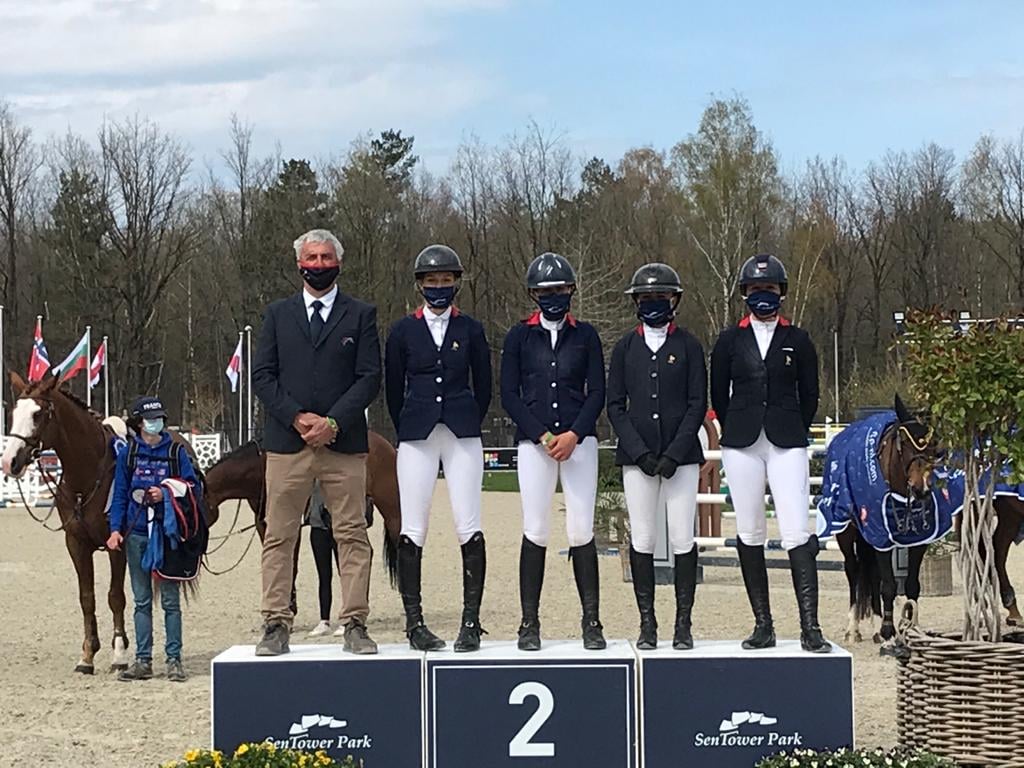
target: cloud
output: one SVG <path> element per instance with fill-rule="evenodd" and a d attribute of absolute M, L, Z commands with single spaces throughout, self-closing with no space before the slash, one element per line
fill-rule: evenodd
<path fill-rule="evenodd" d="M 4 53 L 0 90 L 25 122 L 41 133 L 61 133 L 68 128 L 89 135 L 104 119 L 139 113 L 188 138 L 214 132 L 226 133 L 227 117 L 234 111 L 256 124 L 260 134 L 307 142 L 326 135 L 345 136 L 373 127 L 401 126 L 426 115 L 438 119 L 451 116 L 494 94 L 471 64 L 458 59 L 458 46 L 449 44 L 450 22 L 467 13 L 489 13 L 502 7 L 502 0 L 37 0 L 32 5 L 21 0 L 0 0 L 0 48 Z"/>

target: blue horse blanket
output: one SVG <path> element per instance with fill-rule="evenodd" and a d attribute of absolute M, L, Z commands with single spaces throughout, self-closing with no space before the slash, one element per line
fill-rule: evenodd
<path fill-rule="evenodd" d="M 897 420 L 895 412 L 889 411 L 873 415 L 850 425 L 834 438 L 828 447 L 823 474 L 822 495 L 817 507 L 817 534 L 822 538 L 834 536 L 853 522 L 867 541 L 875 550 L 886 551 L 896 547 L 910 547 L 929 543 L 943 537 L 952 529 L 953 519 L 963 507 L 964 489 L 962 474 L 949 474 L 942 470 L 936 470 L 929 485 L 931 489 L 924 499 L 908 498 L 893 491 L 887 486 L 878 457 L 880 439 L 885 429 Z"/>

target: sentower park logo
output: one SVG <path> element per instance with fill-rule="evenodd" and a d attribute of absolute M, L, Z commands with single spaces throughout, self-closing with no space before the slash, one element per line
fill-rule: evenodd
<path fill-rule="evenodd" d="M 299 750 L 368 750 L 372 748 L 372 737 L 368 734 L 354 735 L 342 732 L 350 725 L 347 720 L 324 714 L 301 715 L 299 719 L 291 724 L 286 737 L 267 736 L 264 741 L 272 743 L 279 748 Z"/>
<path fill-rule="evenodd" d="M 798 732 L 786 733 L 774 728 L 778 722 L 777 718 L 767 716 L 763 713 L 747 711 L 734 711 L 728 719 L 721 720 L 717 733 L 697 732 L 694 737 L 694 746 L 702 748 L 738 748 L 773 747 L 798 747 L 803 745 L 803 736 Z"/>

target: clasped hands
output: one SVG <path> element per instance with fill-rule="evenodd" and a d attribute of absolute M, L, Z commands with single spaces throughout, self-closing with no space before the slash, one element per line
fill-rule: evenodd
<path fill-rule="evenodd" d="M 551 432 L 546 432 L 541 437 L 539 442 L 546 450 L 549 456 L 559 462 L 565 462 L 572 454 L 579 441 L 579 437 L 571 430 L 554 436 Z"/>
<path fill-rule="evenodd" d="M 314 413 L 300 412 L 293 421 L 293 426 L 308 446 L 316 449 L 333 443 L 339 432 L 328 418 Z"/>
<path fill-rule="evenodd" d="M 649 476 L 654 477 L 659 475 L 667 479 L 671 478 L 675 473 L 679 465 L 675 460 L 667 456 L 655 457 L 653 453 L 648 452 L 643 454 L 637 459 L 636 463 L 643 473 Z"/>

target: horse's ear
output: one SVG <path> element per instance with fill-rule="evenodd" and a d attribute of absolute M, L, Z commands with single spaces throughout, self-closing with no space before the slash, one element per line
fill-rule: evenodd
<path fill-rule="evenodd" d="M 51 374 L 46 377 L 40 384 L 39 391 L 41 393 L 49 393 L 58 387 L 60 381 L 59 377 Z"/>
<path fill-rule="evenodd" d="M 897 418 L 900 423 L 906 423 L 914 420 L 913 416 L 902 400 L 899 394 L 896 392 L 894 400 L 894 409 L 897 415 Z"/>
<path fill-rule="evenodd" d="M 12 388 L 12 390 L 16 398 L 21 396 L 28 388 L 29 385 L 17 372 L 13 371 L 9 371 L 9 378 Z"/>

